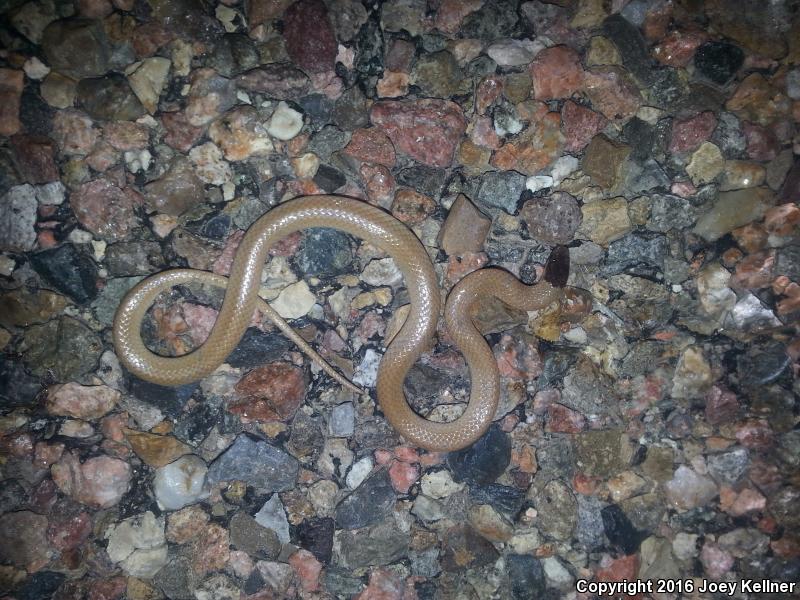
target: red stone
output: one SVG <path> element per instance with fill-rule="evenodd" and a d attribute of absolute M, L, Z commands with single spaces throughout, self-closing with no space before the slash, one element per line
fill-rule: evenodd
<path fill-rule="evenodd" d="M 634 579 L 638 570 L 639 562 L 638 555 L 634 554 L 614 559 L 607 557 L 602 562 L 595 574 L 596 581 L 607 581 L 614 582 Z"/>
<path fill-rule="evenodd" d="M 374 104 L 370 113 L 372 122 L 381 127 L 387 134 L 394 144 L 395 148 L 424 164 L 437 167 L 447 167 L 452 163 L 454 152 L 466 129 L 466 123 L 461 108 L 453 102 L 439 99 L 423 99 L 412 101 L 381 101 Z"/>
<path fill-rule="evenodd" d="M 595 67 L 584 74 L 583 89 L 590 100 L 593 108 L 611 120 L 620 121 L 626 121 L 635 115 L 642 101 L 639 90 L 631 79 L 627 72 L 617 67 Z"/>
<path fill-rule="evenodd" d="M 551 404 L 548 409 L 547 421 L 545 430 L 549 432 L 560 433 L 577 433 L 584 430 L 586 426 L 586 421 L 585 416 L 578 412 L 560 404 Z"/>
<path fill-rule="evenodd" d="M 54 142 L 49 138 L 43 136 L 27 135 L 20 134 L 11 137 L 11 144 L 14 154 L 14 160 L 19 173 L 23 180 L 34 185 L 47 183 L 59 180 L 59 173 L 54 158 Z"/>
<path fill-rule="evenodd" d="M 464 18 L 469 14 L 479 9 L 483 4 L 483 0 L 442 0 L 441 4 L 439 5 L 435 19 L 435 25 L 438 30 L 447 34 L 453 34 L 457 33 Z"/>
<path fill-rule="evenodd" d="M 743 132 L 745 136 L 747 144 L 747 154 L 752 160 L 761 161 L 768 161 L 774 159 L 780 150 L 781 145 L 774 132 L 767 128 L 751 123 L 743 123 Z"/>
<path fill-rule="evenodd" d="M 530 67 L 535 99 L 544 100 L 563 98 L 568 98 L 580 88 L 583 82 L 584 73 L 578 53 L 566 46 L 555 46 L 541 51 L 534 59 Z"/>
<path fill-rule="evenodd" d="M 244 376 L 234 388 L 241 399 L 228 406 L 229 411 L 252 420 L 267 421 L 284 421 L 291 418 L 305 397 L 306 387 L 302 369 L 285 362 L 275 362 L 255 369 Z"/>
<path fill-rule="evenodd" d="M 136 150 L 147 147 L 149 140 L 149 131 L 147 127 L 130 121 L 116 121 L 106 124 L 103 128 L 103 134 L 104 140 L 117 150 L 121 151 Z"/>
<path fill-rule="evenodd" d="M 714 385 L 706 396 L 705 416 L 708 423 L 714 426 L 733 421 L 738 416 L 740 408 L 736 395 L 732 392 L 720 386 Z"/>
<path fill-rule="evenodd" d="M 470 273 L 475 271 L 486 265 L 488 261 L 487 255 L 482 252 L 477 253 L 466 253 L 462 255 L 449 257 L 448 262 L 446 276 L 448 282 L 454 284 Z"/>
<path fill-rule="evenodd" d="M 353 600 L 403 600 L 407 598 L 404 594 L 405 587 L 403 581 L 396 575 L 387 569 L 382 569 L 378 568 L 370 573 L 369 584 L 363 591 L 353 598 Z"/>
<path fill-rule="evenodd" d="M 795 203 L 787 203 L 768 209 L 765 216 L 764 224 L 767 230 L 771 233 L 780 236 L 789 236 L 800 222 L 800 209 Z"/>
<path fill-rule="evenodd" d="M 314 556 L 311 552 L 301 549 L 296 552 L 289 557 L 289 563 L 294 570 L 299 580 L 301 588 L 306 592 L 311 592 L 318 591 L 320 587 L 319 580 L 323 565 Z"/>
<path fill-rule="evenodd" d="M 675 153 L 684 153 L 692 151 L 699 147 L 701 143 L 709 139 L 717 125 L 717 120 L 713 112 L 707 111 L 689 118 L 678 120 L 673 123 L 672 134 L 669 147 L 670 152 Z"/>
<path fill-rule="evenodd" d="M 490 163 L 501 170 L 514 170 L 527 175 L 533 175 L 549 166 L 553 161 L 561 155 L 565 140 L 560 128 L 561 121 L 560 114 L 556 112 L 548 112 L 542 118 L 535 121 L 513 141 L 508 142 L 493 153 Z"/>
<path fill-rule="evenodd" d="M 55 513 L 48 527 L 48 541 L 57 550 L 62 551 L 77 548 L 82 545 L 83 542 L 88 539 L 93 529 L 93 522 L 90 514 L 85 512 L 81 512 L 75 515 L 68 516 Z"/>
<path fill-rule="evenodd" d="M 759 450 L 766 450 L 772 447 L 774 440 L 774 433 L 766 421 L 751 419 L 738 426 L 736 433 L 736 437 L 740 444 L 750 449 Z"/>
<path fill-rule="evenodd" d="M 365 164 L 361 165 L 359 170 L 365 186 L 365 190 L 370 203 L 386 207 L 392 199 L 396 183 L 394 178 L 389 169 L 382 165 Z"/>
<path fill-rule="evenodd" d="M 127 589 L 127 578 L 122 576 L 115 577 L 96 579 L 92 582 L 85 600 L 119 600 L 123 597 Z"/>
<path fill-rule="evenodd" d="M 192 542 L 192 568 L 196 574 L 203 576 L 210 572 L 223 569 L 229 560 L 230 554 L 230 540 L 228 530 L 215 522 L 204 526 Z"/>
<path fill-rule="evenodd" d="M 0 68 L 0 135 L 9 136 L 16 134 L 21 129 L 21 123 L 19 119 L 21 96 L 24 84 L 24 75 L 23 71 L 4 68 Z"/>
<path fill-rule="evenodd" d="M 766 251 L 748 255 L 737 264 L 734 276 L 731 280 L 730 286 L 737 289 L 742 289 L 755 290 L 765 288 L 770 286 L 774 278 L 774 266 L 775 260 L 774 253 Z"/>
<path fill-rule="evenodd" d="M 720 508 L 725 512 L 733 516 L 738 517 L 756 511 L 762 511 L 766 506 L 766 498 L 756 490 L 750 487 L 745 488 L 739 492 L 727 487 L 723 487 L 720 491 Z"/>
<path fill-rule="evenodd" d="M 408 72 L 415 53 L 415 48 L 414 44 L 406 40 L 396 38 L 392 38 L 385 60 L 385 68 L 390 71 L 399 72 Z"/>
<path fill-rule="evenodd" d="M 182 110 L 182 112 L 162 113 L 161 118 L 162 123 L 166 130 L 166 134 L 164 137 L 164 142 L 171 147 L 184 153 L 189 151 L 199 140 L 205 132 L 205 127 L 195 127 L 190 125 L 185 114 Z"/>
<path fill-rule="evenodd" d="M 656 46 L 653 50 L 653 54 L 656 59 L 663 64 L 675 67 L 685 67 L 692 59 L 697 48 L 708 39 L 708 33 L 701 31 L 693 31 L 689 32 L 673 31 Z"/>
<path fill-rule="evenodd" d="M 395 461 L 388 470 L 393 488 L 400 494 L 406 494 L 410 488 L 417 480 L 420 474 L 418 466 L 405 462 Z"/>
<path fill-rule="evenodd" d="M 127 238 L 129 234 L 139 226 L 135 210 L 143 204 L 143 198 L 137 193 L 129 188 L 121 189 L 105 179 L 98 179 L 81 185 L 70 197 L 70 205 L 79 222 L 91 232 L 109 241 L 117 241 Z"/>
<path fill-rule="evenodd" d="M 543 371 L 543 363 L 535 343 L 517 339 L 505 333 L 493 348 L 501 376 L 522 381 L 532 381 L 539 377 Z"/>
<path fill-rule="evenodd" d="M 578 152 L 584 148 L 592 138 L 606 127 L 608 121 L 603 115 L 570 100 L 565 102 L 561 113 L 562 123 L 562 130 L 566 139 L 564 150 L 570 152 Z"/>
<path fill-rule="evenodd" d="M 351 140 L 345 148 L 344 153 L 362 162 L 376 163 L 391 168 L 395 163 L 396 157 L 394 147 L 388 136 L 381 130 L 375 127 L 367 129 L 358 129 L 354 131 Z"/>
<path fill-rule="evenodd" d="M 470 139 L 476 145 L 492 149 L 496 149 L 500 147 L 501 143 L 499 138 L 493 127 L 492 119 L 489 117 L 478 117 L 473 124 L 469 133 Z"/>
<path fill-rule="evenodd" d="M 141 59 L 150 57 L 156 54 L 159 49 L 166 45 L 175 38 L 175 34 L 168 29 L 161 23 L 155 20 L 151 20 L 139 26 L 134 30 L 131 41 L 137 58 Z"/>
<path fill-rule="evenodd" d="M 399 220 L 410 225 L 422 223 L 436 208 L 436 203 L 429 197 L 410 188 L 400 188 L 396 193 L 391 208 L 392 215 Z"/>
<path fill-rule="evenodd" d="M 301 0 L 291 5 L 284 14 L 283 27 L 283 35 L 286 45 L 286 49 L 290 57 L 295 64 L 308 73 L 321 73 L 332 71 L 338 48 L 334 32 L 329 19 L 327 9 L 321 0 Z"/>
<path fill-rule="evenodd" d="M 501 96 L 503 89 L 503 80 L 500 76 L 492 75 L 483 79 L 477 87 L 475 94 L 475 106 L 479 115 L 485 115 L 488 108 Z"/>

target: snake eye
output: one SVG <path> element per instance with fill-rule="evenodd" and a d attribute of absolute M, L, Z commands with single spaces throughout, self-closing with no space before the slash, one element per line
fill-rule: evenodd
<path fill-rule="evenodd" d="M 554 247 L 546 263 L 543 278 L 546 281 L 550 283 L 555 287 L 565 287 L 569 276 L 570 262 L 569 251 L 566 246 L 559 245 Z"/>

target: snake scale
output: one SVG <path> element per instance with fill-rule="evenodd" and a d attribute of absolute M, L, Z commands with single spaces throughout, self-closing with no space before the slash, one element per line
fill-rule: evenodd
<path fill-rule="evenodd" d="M 452 451 L 467 447 L 483 435 L 491 424 L 499 400 L 500 378 L 496 361 L 489 346 L 473 323 L 472 310 L 479 299 L 493 295 L 510 306 L 524 310 L 540 309 L 563 298 L 563 290 L 546 281 L 528 287 L 503 269 L 487 268 L 471 273 L 456 285 L 447 298 L 445 316 L 447 331 L 465 358 L 470 372 L 471 387 L 469 403 L 459 419 L 446 423 L 433 422 L 417 415 L 406 402 L 402 384 L 409 370 L 424 350 L 430 347 L 440 312 L 440 296 L 434 268 L 424 246 L 404 224 L 380 209 L 358 200 L 332 195 L 298 197 L 277 206 L 258 219 L 245 234 L 238 249 L 228 278 L 195 269 L 175 269 L 156 274 L 138 283 L 123 299 L 115 315 L 113 334 L 115 349 L 123 365 L 138 378 L 162 385 L 179 385 L 194 382 L 212 373 L 239 343 L 251 321 L 254 310 L 259 309 L 330 374 L 343 384 L 360 391 L 330 367 L 258 294 L 262 271 L 270 246 L 293 232 L 318 227 L 334 228 L 363 239 L 380 248 L 393 258 L 405 280 L 410 298 L 410 311 L 405 323 L 386 349 L 379 366 L 376 390 L 381 409 L 389 423 L 412 444 L 433 451 Z M 217 320 L 207 340 L 195 351 L 179 357 L 158 356 L 146 348 L 141 336 L 141 325 L 149 308 L 160 293 L 174 286 L 196 282 L 227 288 Z"/>

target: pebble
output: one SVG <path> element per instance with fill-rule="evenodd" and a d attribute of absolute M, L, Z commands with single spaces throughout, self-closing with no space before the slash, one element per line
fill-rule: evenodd
<path fill-rule="evenodd" d="M 463 194 L 459 194 L 451 206 L 447 217 L 438 235 L 438 241 L 442 249 L 449 255 L 462 255 L 468 253 L 478 252 L 482 250 L 491 225 L 491 220 L 478 210 L 470 200 Z"/>
<path fill-rule="evenodd" d="M 153 482 L 153 488 L 157 502 L 162 510 L 177 510 L 201 500 L 206 493 L 205 484 L 207 469 L 206 465 L 199 457 L 192 455 L 187 455 L 158 469 Z"/>
<path fill-rule="evenodd" d="M 335 519 L 338 526 L 345 529 L 359 529 L 379 522 L 388 516 L 394 506 L 396 496 L 387 470 L 380 470 L 361 483 L 354 491 L 337 505 L 335 512 Z"/>
<path fill-rule="evenodd" d="M 580 56 L 572 49 L 567 46 L 555 46 L 543 50 L 537 54 L 530 67 L 535 99 L 540 100 L 547 100 L 561 98 L 568 98 L 580 88 L 583 82 L 584 71 L 580 63 Z"/>
<path fill-rule="evenodd" d="M 164 531 L 165 527 L 164 517 L 157 519 L 153 513 L 149 511 L 143 514 L 128 518 L 109 528 L 105 534 L 108 541 L 107 552 L 111 561 L 118 563 L 126 573 L 133 577 L 148 578 L 152 577 L 166 564 L 168 555 Z"/>
<path fill-rule="evenodd" d="M 498 426 L 492 426 L 475 444 L 462 450 L 448 454 L 447 463 L 452 472 L 456 481 L 481 484 L 492 483 L 504 472 L 510 461 L 511 455 L 511 444 L 508 436 Z"/>
<path fill-rule="evenodd" d="M 668 500 L 674 507 L 686 510 L 707 505 L 718 493 L 717 487 L 712 480 L 681 464 L 675 472 L 673 478 L 664 485 Z"/>
<path fill-rule="evenodd" d="M 693 230 L 694 233 L 709 241 L 714 241 L 737 228 L 758 219 L 762 218 L 767 208 L 772 202 L 773 194 L 765 188 L 756 188 L 752 190 L 739 190 L 720 193 L 710 209 L 700 216 Z"/>
<path fill-rule="evenodd" d="M 267 492 L 284 491 L 293 487 L 299 468 L 297 460 L 279 448 L 263 441 L 256 441 L 243 434 L 238 436 L 232 445 L 226 450 L 210 465 L 207 478 L 210 484 L 215 484 L 221 481 L 241 480 L 260 490 Z"/>
<path fill-rule="evenodd" d="M 260 558 L 266 557 L 275 558 L 279 555 L 281 546 L 276 533 L 258 522 L 252 517 L 242 512 L 238 512 L 230 519 L 230 541 L 233 546 L 253 557 Z"/>
<path fill-rule="evenodd" d="M 459 106 L 450 101 L 434 99 L 423 99 L 415 101 L 381 101 L 374 104 L 370 111 L 371 121 L 386 133 L 397 150 L 424 164 L 436 167 L 446 167 L 451 164 L 456 147 L 466 129 L 466 122 Z"/>
<path fill-rule="evenodd" d="M 103 455 L 88 459 L 81 464 L 74 453 L 65 453 L 61 460 L 52 466 L 51 471 L 54 482 L 63 493 L 73 498 L 80 503 L 99 508 L 108 508 L 117 504 L 128 490 L 131 477 L 131 466 L 119 459 Z"/>
<path fill-rule="evenodd" d="M 96 420 L 113 410 L 122 395 L 118 391 L 103 385 L 97 386 L 84 386 L 71 382 L 66 384 L 49 387 L 46 403 L 46 409 L 50 414 L 70 417 L 87 420 Z"/>
<path fill-rule="evenodd" d="M 520 211 L 520 218 L 526 225 L 530 234 L 536 239 L 546 243 L 565 244 L 572 240 L 575 233 L 581 223 L 582 216 L 580 208 L 575 198 L 565 192 L 556 192 L 551 195 L 543 198 L 535 198 L 525 202 Z"/>
<path fill-rule="evenodd" d="M 509 39 L 498 41 L 489 46 L 486 50 L 487 55 L 495 61 L 499 66 L 520 66 L 527 65 L 538 52 L 542 50 L 542 46 L 534 41 L 526 39 L 522 40 Z"/>
<path fill-rule="evenodd" d="M 284 318 L 289 319 L 298 319 L 308 314 L 316 303 L 316 298 L 305 281 L 301 280 L 284 288 L 277 297 L 271 304 L 274 309 Z"/>
<path fill-rule="evenodd" d="M 336 406 L 331 410 L 328 422 L 328 431 L 331 436 L 338 437 L 349 437 L 353 435 L 355 424 L 355 411 L 353 403 L 349 402 L 344 403 Z"/>
<path fill-rule="evenodd" d="M 289 522 L 286 517 L 285 509 L 277 494 L 273 494 L 270 499 L 266 502 L 254 516 L 256 523 L 274 532 L 281 543 L 285 544 L 290 542 Z"/>
<path fill-rule="evenodd" d="M 21 252 L 33 249 L 36 243 L 36 232 L 34 228 L 37 212 L 37 205 L 34 188 L 30 185 L 26 184 L 13 187 L 0 198 L 0 234 L 0 250 Z"/>
<path fill-rule="evenodd" d="M 0 531 L 5 542 L 0 549 L 0 555 L 4 563 L 10 563 L 18 567 L 34 572 L 38 571 L 49 563 L 54 553 L 50 548 L 47 538 L 48 519 L 44 515 L 39 515 L 27 510 L 10 512 L 0 516 Z"/>
<path fill-rule="evenodd" d="M 686 170 L 693 183 L 697 186 L 710 183 L 722 172 L 725 166 L 725 160 L 719 148 L 715 145 L 709 142 L 703 142 L 699 147 L 692 155 Z"/>
<path fill-rule="evenodd" d="M 522 193 L 525 188 L 525 177 L 516 172 L 508 171 L 506 172 L 494 172 L 488 173 L 484 176 L 476 198 L 477 203 L 481 206 L 489 208 L 499 208 L 510 214 L 515 213 Z"/>
<path fill-rule="evenodd" d="M 287 141 L 296 137 L 303 128 L 303 115 L 299 112 L 290 107 L 282 100 L 278 105 L 267 124 L 266 130 L 269 135 L 280 140 Z"/>
<path fill-rule="evenodd" d="M 726 84 L 736 73 L 744 62 L 744 52 L 737 46 L 728 42 L 720 41 L 708 41 L 697 48 L 694 57 L 694 64 L 697 71 L 715 83 L 721 85 Z"/>
<path fill-rule="evenodd" d="M 582 206 L 582 221 L 577 233 L 599 245 L 605 246 L 627 234 L 632 228 L 627 203 L 623 197 L 606 200 L 591 202 Z"/>

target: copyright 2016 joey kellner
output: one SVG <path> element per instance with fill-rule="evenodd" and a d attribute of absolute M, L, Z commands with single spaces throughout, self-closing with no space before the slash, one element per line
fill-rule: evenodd
<path fill-rule="evenodd" d="M 576 591 L 580 593 L 588 593 L 607 598 L 622 598 L 634 596 L 641 594 L 691 594 L 697 592 L 732 596 L 739 594 L 783 593 L 788 594 L 795 593 L 798 589 L 798 582 L 791 582 L 766 579 L 745 579 L 726 581 L 714 581 L 707 579 L 689 579 L 625 580 L 617 582 L 605 581 L 590 581 L 583 579 L 576 581 Z"/>

